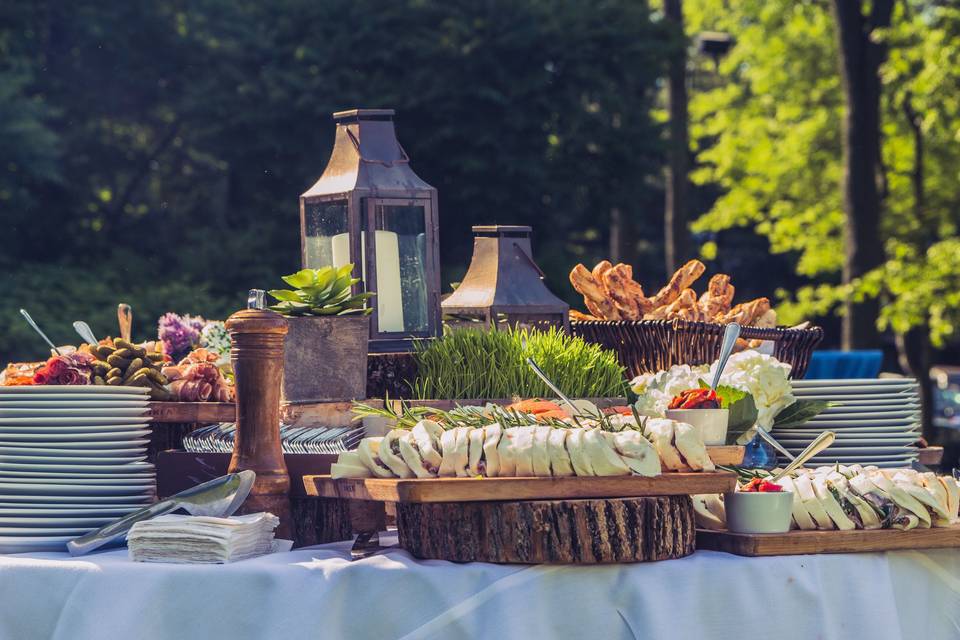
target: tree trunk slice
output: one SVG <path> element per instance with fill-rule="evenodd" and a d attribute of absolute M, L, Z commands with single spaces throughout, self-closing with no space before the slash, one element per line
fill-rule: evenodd
<path fill-rule="evenodd" d="M 693 505 L 690 496 L 676 496 L 566 500 L 442 503 L 397 503 L 397 520 L 400 546 L 419 558 L 469 562 L 553 564 L 590 564 L 640 562 L 678 558 L 694 553 L 696 536 Z"/>

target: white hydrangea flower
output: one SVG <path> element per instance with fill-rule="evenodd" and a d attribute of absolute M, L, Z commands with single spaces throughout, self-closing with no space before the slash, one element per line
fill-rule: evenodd
<path fill-rule="evenodd" d="M 774 357 L 751 350 L 747 350 L 731 356 L 721 376 L 720 383 L 749 392 L 753 397 L 758 410 L 758 425 L 766 430 L 770 429 L 778 413 L 795 402 L 789 378 L 790 365 L 780 362 Z M 716 362 L 711 366 L 709 376 L 711 380 L 716 368 Z"/>

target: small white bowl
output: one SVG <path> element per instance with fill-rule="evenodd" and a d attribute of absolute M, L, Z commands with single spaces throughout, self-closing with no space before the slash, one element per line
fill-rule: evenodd
<path fill-rule="evenodd" d="M 735 533 L 755 534 L 760 533 L 784 533 L 790 531 L 793 500 L 793 494 L 787 490 L 779 492 L 733 492 L 724 494 L 724 504 L 728 530 Z"/>
<path fill-rule="evenodd" d="M 667 418 L 675 421 L 687 423 L 695 427 L 706 445 L 725 445 L 729 418 L 729 409 L 669 409 L 665 412 Z"/>

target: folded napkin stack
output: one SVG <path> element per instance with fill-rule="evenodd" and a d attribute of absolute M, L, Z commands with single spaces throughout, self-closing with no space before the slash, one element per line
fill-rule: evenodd
<path fill-rule="evenodd" d="M 225 518 L 179 515 L 171 514 L 136 523 L 131 529 L 127 539 L 130 557 L 133 561 L 179 563 L 228 563 L 268 553 L 273 550 L 275 529 L 279 523 L 279 519 L 271 513 L 259 513 Z"/>

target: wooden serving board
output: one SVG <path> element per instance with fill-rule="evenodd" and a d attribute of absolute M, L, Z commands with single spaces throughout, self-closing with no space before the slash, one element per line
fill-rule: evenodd
<path fill-rule="evenodd" d="M 684 495 L 733 491 L 736 480 L 735 473 L 719 471 L 709 473 L 697 472 L 693 473 L 673 472 L 654 477 L 632 476 L 550 478 L 527 477 L 523 478 L 461 478 L 395 479 L 362 478 L 333 480 L 329 475 L 308 475 L 303 477 L 306 494 L 317 497 L 402 503 L 468 502 L 609 498 Z"/>
<path fill-rule="evenodd" d="M 874 530 L 826 531 L 792 531 L 781 534 L 744 534 L 720 531 L 697 529 L 696 548 L 703 550 L 715 550 L 748 557 L 836 553 L 849 553 L 938 548 L 960 548 L 960 525 L 945 527 L 904 531 L 891 529 Z"/>

